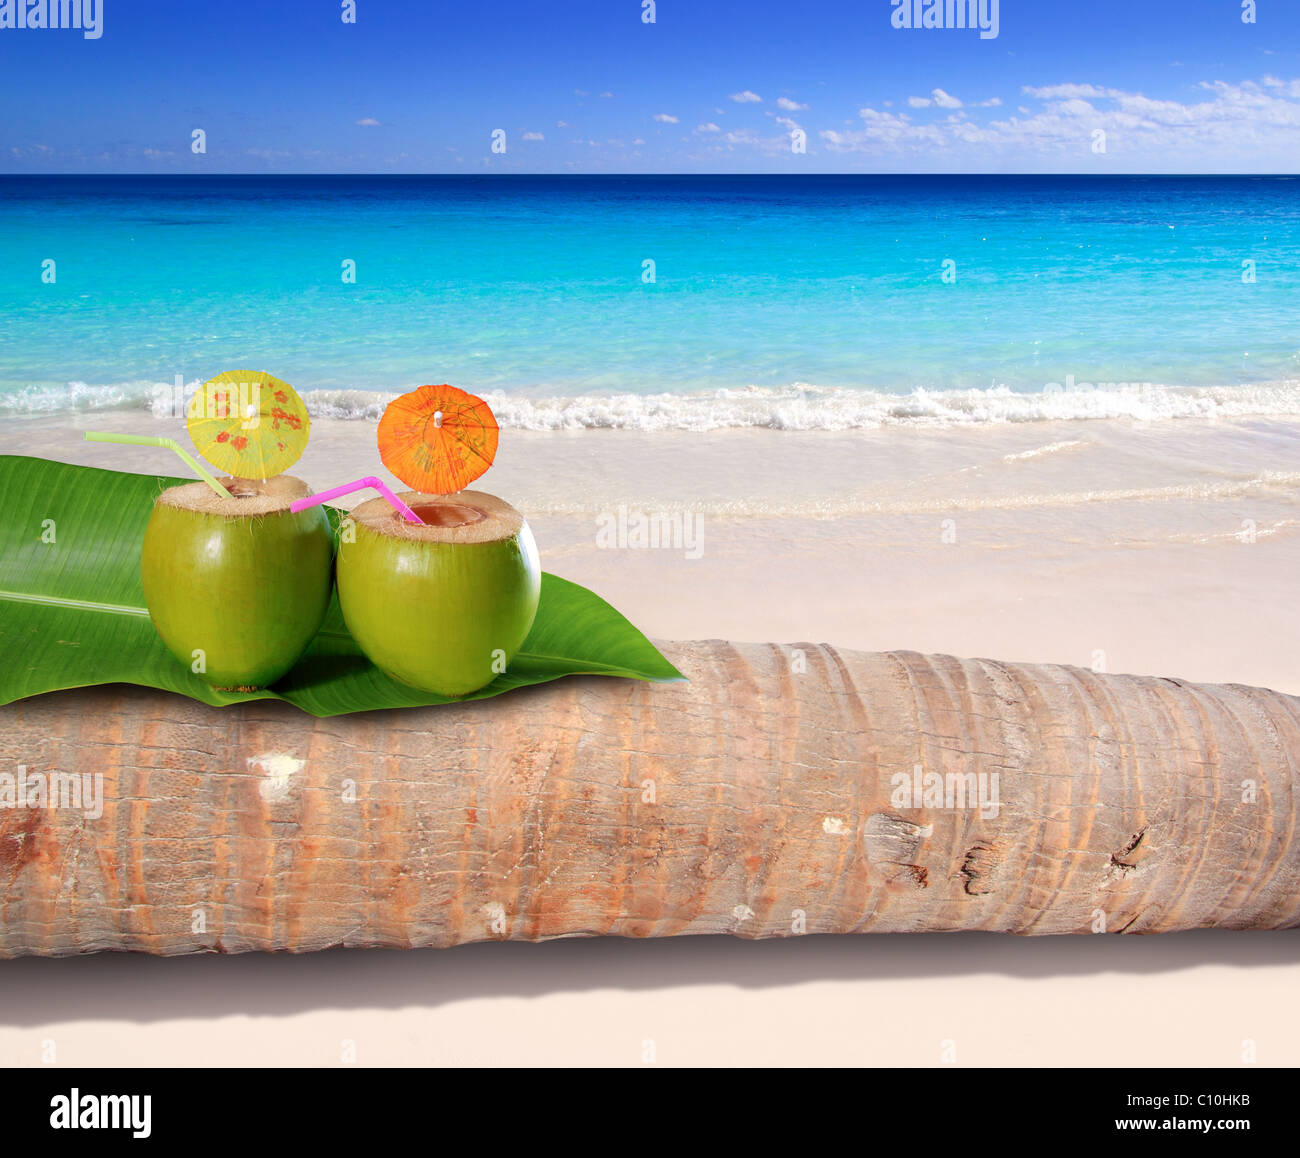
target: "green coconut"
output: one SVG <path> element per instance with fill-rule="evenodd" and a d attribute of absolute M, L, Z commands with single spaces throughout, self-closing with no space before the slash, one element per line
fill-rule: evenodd
<path fill-rule="evenodd" d="M 408 523 L 383 499 L 370 500 L 353 510 L 339 546 L 337 577 L 340 606 L 350 633 L 370 660 L 394 679 L 424 691 L 447 696 L 467 695 L 491 682 L 515 656 L 531 628 L 537 610 L 540 586 L 540 567 L 534 538 L 523 516 L 505 501 L 483 492 L 465 491 L 450 496 L 408 492 L 400 496 L 423 521 L 423 525 Z"/>
<path fill-rule="evenodd" d="M 317 506 L 296 514 L 289 511 L 289 504 L 312 493 L 302 480 L 283 475 L 266 480 L 220 479 L 231 495 L 222 498 L 201 482 L 167 489 L 157 499 L 144 536 L 141 571 L 146 603 L 155 627 L 170 653 L 205 682 L 224 690 L 251 691 L 271 685 L 287 673 L 318 632 L 329 605 L 332 583 L 333 535 L 323 509 Z"/>

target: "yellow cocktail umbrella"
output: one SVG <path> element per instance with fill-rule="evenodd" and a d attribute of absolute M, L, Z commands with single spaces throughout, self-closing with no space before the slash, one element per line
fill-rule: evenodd
<path fill-rule="evenodd" d="M 305 405 L 295 389 L 264 371 L 228 371 L 209 380 L 191 399 L 187 417 L 187 428 L 198 452 L 216 467 L 237 478 L 265 479 L 284 472 L 300 458 L 309 441 L 310 421 Z"/>

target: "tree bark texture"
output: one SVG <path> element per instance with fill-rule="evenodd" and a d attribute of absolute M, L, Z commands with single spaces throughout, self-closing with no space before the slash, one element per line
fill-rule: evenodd
<path fill-rule="evenodd" d="M 664 646 L 691 682 L 668 685 L 583 677 L 466 705 L 315 719 L 274 701 L 216 710 L 174 695 L 117 687 L 51 694 L 0 709 L 0 772 L 102 787 L 102 815 L 94 817 L 93 788 L 76 808 L 50 798 L 0 807 L 0 957 L 130 950 L 161 954 L 379 946 L 442 947 L 478 940 L 727 933 L 750 938 L 818 933 L 988 930 L 1027 934 L 1281 928 L 1300 926 L 1300 838 L 1297 823 L 1300 699 L 1264 690 L 986 660 L 709 641 Z"/>

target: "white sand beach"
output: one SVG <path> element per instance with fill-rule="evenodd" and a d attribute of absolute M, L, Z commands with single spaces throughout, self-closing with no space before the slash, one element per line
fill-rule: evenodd
<path fill-rule="evenodd" d="M 512 501 L 532 520 L 546 568 L 596 589 L 653 637 L 829 642 L 860 649 L 904 648 L 1261 685 L 1300 694 L 1300 613 L 1293 591 L 1300 564 L 1300 422 L 1187 420 L 1146 424 L 1104 420 L 823 433 L 758 430 L 663 434 L 626 431 L 503 432 L 499 462 L 480 485 Z M 9 962 L 5 990 L 49 995 L 11 1008 L 0 995 L 0 1064 L 39 1064 L 42 1040 L 57 1040 L 60 1062 L 83 1064 L 338 1064 L 342 1042 L 353 1041 L 360 1065 L 521 1064 L 643 1065 L 649 1048 L 660 1065 L 941 1065 L 952 1048 L 957 1064 L 1239 1066 L 1249 1041 L 1260 1065 L 1300 1065 L 1296 937 L 1211 931 L 1170 937 L 1022 939 L 985 936 L 823 938 L 754 944 L 705 937 L 672 943 L 594 942 L 473 946 L 441 954 L 329 953 L 298 960 L 261 957 L 155 961 Z M 81 429 L 150 430 L 150 418 L 137 412 L 11 419 L 0 435 L 0 450 L 102 466 L 176 473 L 167 453 L 79 442 Z M 297 473 L 319 489 L 379 470 L 372 423 L 321 419 Z M 601 527 L 631 529 L 642 514 L 690 534 L 658 548 L 601 546 Z"/>
<path fill-rule="evenodd" d="M 842 433 L 757 430 L 686 432 L 504 430 L 496 466 L 475 485 L 513 502 L 532 522 L 546 569 L 596 589 L 655 639 L 715 638 L 824 642 L 859 649 L 903 649 L 1068 664 L 1213 682 L 1250 683 L 1300 694 L 1300 661 L 1294 649 L 1300 615 L 1291 587 L 1300 564 L 1300 421 L 1182 419 L 1149 423 L 1115 420 L 888 428 Z M 10 419 L 0 437 L 0 450 L 116 469 L 178 473 L 184 468 L 169 452 L 81 442 L 85 429 L 179 434 L 178 426 L 130 411 Z M 308 451 L 293 471 L 319 490 L 369 473 L 382 475 L 372 422 L 316 419 Z M 663 531 L 659 547 L 638 547 L 638 529 Z"/>

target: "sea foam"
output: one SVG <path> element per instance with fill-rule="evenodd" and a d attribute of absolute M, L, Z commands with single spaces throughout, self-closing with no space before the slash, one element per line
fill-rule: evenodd
<path fill-rule="evenodd" d="M 796 431 L 844 431 L 900 425 L 941 426 L 1123 418 L 1146 423 L 1185 418 L 1300 418 L 1300 379 L 1279 382 L 1205 387 L 1130 385 L 1014 391 L 1006 387 L 952 390 L 915 389 L 909 394 L 798 383 L 785 387 L 750 386 L 693 393 L 613 394 L 560 396 L 482 391 L 502 427 L 536 431 L 607 429 L 646 431 L 709 431 L 725 429 L 762 429 Z M 174 384 L 138 381 L 99 385 L 73 382 L 61 387 L 32 386 L 0 393 L 0 414 L 25 415 L 141 409 L 163 416 L 180 408 Z M 313 417 L 376 421 L 398 392 L 357 389 L 303 389 L 303 396 Z M 199 383 L 190 382 L 181 393 L 187 397 Z"/>

